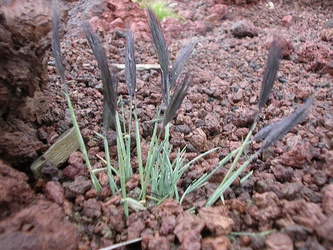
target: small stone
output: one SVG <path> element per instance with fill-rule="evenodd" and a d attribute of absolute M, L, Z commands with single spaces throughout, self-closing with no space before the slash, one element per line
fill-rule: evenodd
<path fill-rule="evenodd" d="M 258 30 L 251 21 L 247 20 L 242 20 L 237 22 L 232 26 L 231 32 L 235 37 L 240 38 L 247 37 L 245 36 L 251 37 L 258 36 Z"/>
<path fill-rule="evenodd" d="M 128 240 L 136 239 L 137 238 L 141 236 L 141 232 L 146 228 L 145 223 L 141 220 L 143 219 L 140 219 L 134 222 L 129 225 L 128 224 L 127 234 Z"/>
<path fill-rule="evenodd" d="M 240 102 L 243 98 L 243 94 L 245 92 L 241 89 L 240 89 L 235 93 L 237 94 L 233 95 L 233 99 L 232 97 L 233 102 L 238 103 L 236 102 Z"/>
<path fill-rule="evenodd" d="M 220 250 L 227 250 L 231 249 L 231 243 L 229 239 L 225 236 L 221 236 L 217 237 L 209 237 L 202 239 L 202 244 L 201 248 L 203 249 Z"/>
<path fill-rule="evenodd" d="M 323 214 L 322 207 L 318 204 L 310 202 L 307 202 L 303 199 L 298 199 L 296 200 L 289 201 L 285 200 L 282 200 L 281 203 L 283 208 L 282 209 L 283 214 L 290 214 L 291 218 L 295 223 L 311 229 L 313 230 L 315 229 L 325 221 L 327 220 L 327 216 Z"/>
<path fill-rule="evenodd" d="M 193 214 L 189 212 L 186 211 L 178 216 L 177 215 L 176 224 L 176 228 L 174 229 L 174 233 L 177 237 L 181 244 L 181 249 L 193 249 L 193 250 L 197 249 L 199 250 L 201 245 L 200 243 L 201 239 L 201 232 L 205 225 L 202 219 Z"/>
<path fill-rule="evenodd" d="M 214 115 L 210 113 L 209 113 L 205 116 L 204 121 L 204 129 L 210 134 L 214 134 L 220 132 L 222 130 L 220 125 L 220 121 L 218 120 L 217 115 Z"/>
<path fill-rule="evenodd" d="M 271 168 L 275 177 L 277 181 L 282 182 L 282 183 L 289 182 L 293 176 L 293 172 L 294 172 L 292 168 L 291 167 L 287 167 L 279 165 L 275 165 L 277 166 L 272 166 Z"/>
<path fill-rule="evenodd" d="M 226 17 L 228 13 L 228 9 L 227 5 L 221 4 L 214 4 L 216 5 L 212 5 L 214 6 L 210 8 L 209 12 L 213 15 L 217 15 L 217 20 L 221 20 L 226 18 L 224 17 Z"/>
<path fill-rule="evenodd" d="M 297 145 L 292 149 L 287 152 L 286 152 L 279 157 L 279 162 L 285 165 L 297 168 L 302 168 L 306 162 L 310 162 L 314 156 L 314 152 L 313 147 L 309 142 L 305 142 Z"/>
<path fill-rule="evenodd" d="M 199 34 L 204 36 L 204 35 L 208 34 L 206 33 L 213 30 L 213 26 L 210 22 L 206 21 L 196 21 L 195 31 L 199 33 Z"/>
<path fill-rule="evenodd" d="M 46 196 L 51 200 L 55 201 L 57 204 L 62 205 L 64 201 L 64 189 L 60 183 L 55 181 L 51 181 L 47 183 L 45 189 Z"/>
<path fill-rule="evenodd" d="M 195 148 L 197 150 L 200 152 L 205 152 L 207 149 L 207 137 L 203 130 L 200 128 L 196 128 L 193 132 L 188 135 L 189 138 L 190 136 L 190 142 Z"/>
<path fill-rule="evenodd" d="M 88 169 L 86 165 L 82 163 L 78 162 L 74 162 L 68 166 L 63 170 L 63 174 L 67 176 L 73 180 L 78 176 L 83 176 L 88 177 L 89 175 Z"/>
<path fill-rule="evenodd" d="M 293 243 L 291 239 L 288 235 L 278 232 L 277 232 L 270 235 L 266 238 L 265 244 L 268 250 L 278 250 L 282 249 L 287 250 L 293 250 Z"/>
<path fill-rule="evenodd" d="M 170 241 L 165 237 L 155 236 L 155 237 L 151 235 L 147 235 L 142 237 L 142 241 L 141 245 L 142 249 L 152 250 L 156 249 L 163 250 L 169 250 L 170 248 Z"/>
<path fill-rule="evenodd" d="M 199 210 L 199 215 L 205 223 L 206 228 L 215 235 L 223 235 L 230 234 L 234 225 L 234 221 L 229 217 L 222 215 L 225 213 L 222 207 L 204 207 Z"/>
<path fill-rule="evenodd" d="M 288 16 L 284 16 L 281 21 L 280 23 L 282 25 L 280 26 L 287 27 L 291 26 L 293 20 L 293 16 L 291 15 L 286 15 Z"/>
<path fill-rule="evenodd" d="M 162 218 L 166 216 L 174 214 L 175 215 L 181 214 L 183 211 L 183 209 L 177 201 L 173 199 L 166 199 L 158 206 L 156 206 L 152 208 L 152 211 L 157 217 Z"/>
<path fill-rule="evenodd" d="M 164 217 L 163 216 L 161 226 L 159 231 L 161 235 L 167 235 L 171 233 L 174 229 L 176 225 L 176 217 L 175 215 L 172 215 Z"/>
<path fill-rule="evenodd" d="M 329 215 L 333 215 L 333 184 L 328 184 L 330 185 L 325 186 L 323 190 L 324 197 L 323 198 L 322 202 L 322 206 L 324 213 Z"/>
<path fill-rule="evenodd" d="M 318 235 L 319 236 L 325 240 L 327 240 L 333 243 L 333 215 L 330 216 L 330 217 L 317 227 L 316 231 Z"/>
<path fill-rule="evenodd" d="M 247 2 L 247 0 L 235 0 L 236 5 L 245 5 Z"/>
<path fill-rule="evenodd" d="M 323 41 L 330 42 L 332 43 L 333 41 L 333 28 L 326 28 L 328 29 L 323 29 L 320 33 L 320 37 Z"/>
<path fill-rule="evenodd" d="M 97 217 L 97 218 L 101 216 L 101 204 L 95 199 L 93 198 L 86 201 L 84 201 L 83 206 L 83 214 L 90 218 L 92 218 Z"/>
<path fill-rule="evenodd" d="M 309 228 L 300 225 L 294 224 L 290 224 L 292 225 L 289 225 L 284 228 L 283 227 L 282 233 L 285 233 L 291 237 L 291 238 L 294 242 L 299 241 L 304 241 L 307 239 L 308 235 L 313 233 L 313 230 Z"/>
<path fill-rule="evenodd" d="M 65 196 L 68 198 L 73 198 L 79 195 L 83 195 L 87 190 L 91 189 L 92 185 L 92 181 L 84 178 L 85 177 L 79 176 L 74 180 L 76 181 L 69 183 L 64 183 L 65 192 Z"/>

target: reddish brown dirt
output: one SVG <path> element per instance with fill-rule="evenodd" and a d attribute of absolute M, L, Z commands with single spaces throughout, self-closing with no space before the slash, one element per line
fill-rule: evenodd
<path fill-rule="evenodd" d="M 178 0 L 175 8 L 185 21 L 166 19 L 162 24 L 172 60 L 188 39 L 195 38 L 198 44 L 186 68 L 194 74 L 194 82 L 171 127 L 171 142 L 175 149 L 188 145 L 188 159 L 216 146 L 222 147 L 218 152 L 207 157 L 190 168 L 179 184 L 180 194 L 189 182 L 212 170 L 221 158 L 240 145 L 242 139 L 248 132 L 255 112 L 269 46 L 274 34 L 284 38 L 284 55 L 272 93 L 259 121 L 259 128 L 291 113 L 313 93 L 314 101 L 309 117 L 249 165 L 242 176 L 254 169 L 253 175 L 241 185 L 239 177 L 225 193 L 225 204 L 218 200 L 213 207 L 204 207 L 206 201 L 222 180 L 229 166 L 221 170 L 204 186 L 187 196 L 182 205 L 169 198 L 159 206 L 153 206 L 144 211 L 135 212 L 131 210 L 129 217 L 125 218 L 120 196 L 111 196 L 105 172 L 98 176 L 104 188 L 99 198 L 88 177 L 81 153 L 74 152 L 68 161 L 57 173 L 40 178 L 29 187 L 26 175 L 1 162 L 0 203 L 0 237 L 7 249 L 18 249 L 23 245 L 28 249 L 96 249 L 142 236 L 142 241 L 127 247 L 131 249 L 213 249 L 333 249 L 333 209 L 333 94 L 332 73 L 333 69 L 332 4 L 330 0 L 316 1 L 305 0 L 291 1 L 273 1 L 274 9 L 268 9 L 264 0 L 241 5 L 242 1 L 203 1 Z M 127 21 L 135 32 L 137 64 L 157 63 L 157 58 L 150 39 L 145 12 L 129 1 L 86 1 L 65 3 L 61 6 L 68 11 L 68 20 L 62 42 L 62 51 L 67 72 L 66 76 L 77 118 L 94 168 L 103 166 L 97 155 L 103 155 L 103 144 L 93 131 L 101 132 L 102 123 L 102 88 L 100 72 L 80 28 L 82 20 L 88 20 L 101 37 L 110 64 L 124 63 L 125 41 L 123 33 Z M 56 137 L 72 126 L 67 106 L 54 66 L 49 63 L 49 85 L 43 93 L 51 98 L 47 120 L 37 130 L 46 148 L 52 144 Z M 161 101 L 160 74 L 157 70 L 138 71 L 137 96 L 140 122 L 152 120 Z M 116 73 L 119 79 L 118 94 L 128 99 L 123 70 Z M 152 129 L 148 126 L 142 126 L 143 149 L 147 146 Z M 128 191 L 135 195 L 139 187 L 137 174 L 128 183 Z M 112 160 L 116 161 L 115 146 L 111 143 L 110 148 Z M 256 143 L 249 149 L 249 153 L 259 149 L 261 143 Z M 234 236 L 232 232 L 249 233 L 242 236 Z M 259 235 L 268 230 L 276 230 L 268 235 Z M 195 207 L 193 214 L 187 210 Z"/>

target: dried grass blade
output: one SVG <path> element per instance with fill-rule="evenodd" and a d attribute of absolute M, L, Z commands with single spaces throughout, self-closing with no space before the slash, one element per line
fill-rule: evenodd
<path fill-rule="evenodd" d="M 274 83 L 277 73 L 279 66 L 280 60 L 282 56 L 282 43 L 281 39 L 275 38 L 274 38 L 273 42 L 272 42 L 268 57 L 267 63 L 262 83 L 261 90 L 259 98 L 259 109 L 260 109 L 264 106 L 268 99 Z"/>
<path fill-rule="evenodd" d="M 166 104 L 168 103 L 170 86 L 169 85 L 169 61 L 168 50 L 164 36 L 159 22 L 153 10 L 149 7 L 147 9 L 149 20 L 149 25 L 151 32 L 153 40 L 154 45 L 157 53 L 159 63 L 161 67 L 162 75 L 162 93 L 163 99 Z"/>
<path fill-rule="evenodd" d="M 102 74 L 103 89 L 104 99 L 104 109 L 103 113 L 104 127 L 107 128 L 111 125 L 115 125 L 115 121 L 117 102 L 117 93 L 116 95 L 117 83 L 115 77 L 111 73 L 107 62 L 107 58 L 104 50 L 97 36 L 92 32 L 91 28 L 88 23 L 85 23 L 83 27 L 87 38 L 92 50 L 97 61 Z"/>
<path fill-rule="evenodd" d="M 176 112 L 180 106 L 183 100 L 187 93 L 190 86 L 191 86 L 192 82 L 191 74 L 188 72 L 185 77 L 182 83 L 178 85 L 178 86 L 175 91 L 174 94 L 171 99 L 170 103 L 167 108 L 163 122 L 163 126 L 167 125 L 171 120 Z"/>
<path fill-rule="evenodd" d="M 136 88 L 136 68 L 135 59 L 134 54 L 135 56 L 134 41 L 134 36 L 132 31 L 128 28 L 127 29 L 127 33 L 126 37 L 127 43 L 126 51 L 125 66 L 125 72 L 126 82 L 129 94 L 131 98 L 133 98 L 135 94 Z"/>
<path fill-rule="evenodd" d="M 56 68 L 63 84 L 65 84 L 64 75 L 64 68 L 62 63 L 61 50 L 60 45 L 59 26 L 59 15 L 57 1 L 54 0 L 52 3 L 52 48 L 54 56 Z"/>
<path fill-rule="evenodd" d="M 276 125 L 271 127 L 273 128 L 267 136 L 264 141 L 263 144 L 258 153 L 262 152 L 263 151 L 274 144 L 294 127 L 303 120 L 307 117 L 309 108 L 313 102 L 313 98 L 309 97 L 307 101 L 292 114 L 284 118 L 280 121 L 276 123 Z"/>
<path fill-rule="evenodd" d="M 191 42 L 185 47 L 184 47 L 178 55 L 172 67 L 170 74 L 170 88 L 174 85 L 182 70 L 185 64 L 188 60 L 194 49 L 195 43 L 196 42 Z"/>

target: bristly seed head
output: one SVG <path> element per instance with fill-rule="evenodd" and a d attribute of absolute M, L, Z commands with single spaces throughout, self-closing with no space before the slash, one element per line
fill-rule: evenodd
<path fill-rule="evenodd" d="M 67 89 L 65 81 L 64 74 L 65 71 L 62 63 L 61 50 L 60 45 L 59 26 L 59 16 L 57 2 L 53 0 L 52 5 L 52 49 L 53 51 L 56 68 L 60 76 L 61 80 L 65 87 L 65 91 L 67 92 Z"/>
<path fill-rule="evenodd" d="M 193 51 L 195 46 L 195 42 L 191 41 L 186 47 L 183 48 L 177 56 L 175 62 L 173 63 L 172 68 L 169 74 L 170 86 L 170 88 L 174 85 L 184 67 L 186 62 L 187 62 Z"/>
<path fill-rule="evenodd" d="M 134 40 L 134 36 L 132 31 L 127 27 L 126 39 L 127 41 L 126 53 L 125 64 L 125 74 L 126 82 L 130 98 L 132 98 L 135 96 L 136 86 L 136 68 L 135 57 Z"/>
<path fill-rule="evenodd" d="M 163 126 L 167 125 L 171 120 L 176 112 L 179 108 L 190 87 L 192 84 L 192 78 L 190 73 L 188 72 L 182 82 L 182 83 L 177 86 L 165 113 L 164 119 L 163 122 Z"/>
<path fill-rule="evenodd" d="M 271 45 L 264 75 L 261 88 L 258 105 L 259 105 L 259 110 L 264 106 L 268 99 L 274 83 L 277 73 L 279 66 L 280 60 L 282 56 L 282 42 L 281 38 L 279 38 L 275 37 Z"/>
<path fill-rule="evenodd" d="M 262 146 L 258 152 L 259 153 L 263 152 L 263 151 L 274 144 L 286 134 L 299 123 L 307 117 L 309 108 L 312 105 L 313 99 L 312 95 L 302 106 L 298 108 L 295 112 L 279 121 L 267 126 L 262 129 L 256 134 L 252 140 L 252 141 L 256 141 L 265 138 Z"/>
<path fill-rule="evenodd" d="M 149 21 L 149 25 L 151 32 L 153 41 L 157 54 L 162 73 L 162 97 L 165 104 L 168 104 L 169 98 L 170 85 L 169 82 L 169 61 L 168 50 L 164 36 L 159 22 L 157 17 L 153 10 L 149 7 L 148 6 L 147 10 Z"/>
<path fill-rule="evenodd" d="M 115 124 L 116 111 L 117 103 L 117 82 L 113 74 L 110 72 L 105 52 L 97 36 L 93 32 L 90 27 L 88 23 L 84 23 L 83 28 L 94 55 L 97 61 L 102 74 L 104 100 L 103 121 L 105 130 L 106 128 L 107 130 L 110 126 Z"/>

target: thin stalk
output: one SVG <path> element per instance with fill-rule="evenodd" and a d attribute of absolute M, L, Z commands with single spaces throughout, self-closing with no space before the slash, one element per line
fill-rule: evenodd
<path fill-rule="evenodd" d="M 119 166 L 120 178 L 120 182 L 122 194 L 124 205 L 124 212 L 126 217 L 128 217 L 129 213 L 128 209 L 128 205 L 126 197 L 127 196 L 126 191 L 126 185 L 125 162 L 124 158 L 125 150 L 124 142 L 122 137 L 121 126 L 119 119 L 119 116 L 117 111 L 116 113 L 116 118 L 117 138 L 117 150 Z"/>
<path fill-rule="evenodd" d="M 149 149 L 148 153 L 147 160 L 145 167 L 145 179 L 141 184 L 142 190 L 141 199 L 145 200 L 146 196 L 147 187 L 148 185 L 153 165 L 156 160 L 156 154 L 154 157 L 154 151 L 156 147 L 157 139 L 157 133 L 158 123 L 155 123 L 154 129 L 153 131 L 153 135 L 152 135 Z M 156 113 L 156 118 L 160 117 L 159 116 L 159 112 Z M 142 174 L 142 178 L 143 180 L 143 176 Z M 136 136 L 139 137 L 139 135 Z M 140 156 L 141 158 L 141 153 Z"/>
<path fill-rule="evenodd" d="M 105 153 L 107 168 L 108 177 L 109 181 L 109 185 L 113 195 L 115 195 L 118 190 L 116 183 L 115 183 L 112 171 L 114 171 L 116 175 L 117 173 L 118 175 L 118 171 L 117 171 L 112 167 L 111 162 L 109 151 L 109 147 L 108 142 L 106 136 L 103 136 L 103 135 L 96 132 L 95 132 L 98 136 L 102 138 L 104 143 Z"/>
<path fill-rule="evenodd" d="M 143 195 L 143 191 L 145 188 L 145 181 L 143 164 L 142 160 L 141 141 L 140 136 L 139 123 L 137 115 L 137 110 L 136 101 L 135 103 L 134 118 L 135 124 L 135 128 L 136 146 L 137 152 L 138 166 L 140 178 L 140 182 L 142 195 Z M 145 194 L 144 192 L 144 197 L 141 196 L 141 199 L 145 200 Z"/>
<path fill-rule="evenodd" d="M 247 136 L 245 140 L 242 144 L 235 158 L 231 167 L 220 185 L 209 198 L 207 201 L 206 206 L 211 206 L 215 203 L 218 198 L 222 196 L 225 191 L 234 181 L 242 172 L 248 165 L 251 161 L 257 157 L 259 153 L 257 152 L 253 155 L 246 161 L 235 171 L 234 170 L 239 161 L 239 160 L 241 156 L 245 150 L 250 140 L 252 134 L 256 126 L 257 122 L 257 115 L 250 131 Z"/>
<path fill-rule="evenodd" d="M 218 170 L 228 162 L 239 152 L 240 148 L 236 149 L 230 153 L 220 161 L 218 165 L 213 171 L 208 174 L 206 173 L 197 180 L 190 185 L 185 191 L 180 200 L 180 204 L 182 204 L 182 202 L 186 195 L 192 192 L 196 189 L 200 187 L 206 183 Z M 215 148 L 213 149 L 208 151 L 204 153 L 204 155 L 208 154 L 218 149 L 219 148 Z M 197 159 L 199 156 L 194 159 L 191 162 L 199 159 Z"/>
<path fill-rule="evenodd" d="M 63 93 L 66 97 L 68 104 L 72 121 L 76 132 L 77 138 L 79 142 L 80 146 L 80 149 L 83 154 L 91 178 L 94 186 L 98 193 L 99 195 L 101 191 L 101 186 L 97 178 L 94 174 L 92 168 L 88 155 L 84 142 L 84 141 L 80 132 L 80 131 L 75 115 L 74 110 L 69 96 L 67 93 Z"/>

